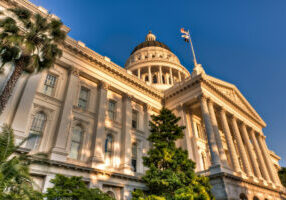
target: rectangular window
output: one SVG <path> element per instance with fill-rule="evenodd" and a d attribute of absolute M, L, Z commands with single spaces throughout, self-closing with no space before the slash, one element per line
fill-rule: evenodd
<path fill-rule="evenodd" d="M 132 128 L 137 129 L 138 127 L 138 111 L 134 110 L 132 110 Z"/>
<path fill-rule="evenodd" d="M 70 153 L 69 157 L 73 159 L 78 159 L 80 152 L 81 142 L 83 133 L 83 129 L 79 126 L 75 126 L 74 130 L 73 128 L 73 133 L 71 141 Z"/>
<path fill-rule="evenodd" d="M 51 74 L 47 74 L 46 79 L 44 84 L 43 93 L 47 95 L 52 96 L 54 93 L 55 86 L 57 77 L 56 76 Z"/>
<path fill-rule="evenodd" d="M 84 110 L 86 110 L 87 106 L 89 93 L 89 89 L 85 88 L 86 87 L 81 87 L 79 98 L 78 103 L 78 107 Z"/>
<path fill-rule="evenodd" d="M 108 115 L 111 120 L 116 120 L 116 101 L 113 100 L 109 100 L 108 105 Z"/>
<path fill-rule="evenodd" d="M 134 143 L 132 145 L 132 156 L 131 163 L 132 169 L 135 173 L 137 170 L 137 145 L 138 144 Z"/>

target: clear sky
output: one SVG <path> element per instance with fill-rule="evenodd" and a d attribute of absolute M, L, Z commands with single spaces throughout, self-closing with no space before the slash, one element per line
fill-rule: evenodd
<path fill-rule="evenodd" d="M 282 159 L 279 164 L 286 167 L 286 29 L 286 0 L 255 0 L 251 1 L 225 0 L 214 1 L 208 0 L 132 0 L 31 0 L 34 4 L 42 6 L 58 16 L 71 30 L 69 35 L 75 39 L 83 41 L 87 46 L 102 55 L 110 57 L 113 62 L 123 66 L 134 47 L 145 39 L 145 36 L 150 29 L 156 35 L 158 40 L 167 44 L 180 59 L 182 64 L 190 70 L 192 69 L 192 61 L 188 47 L 181 39 L 179 29 L 183 27 L 190 29 L 198 60 L 203 66 L 207 74 L 235 84 L 268 125 L 264 130 L 269 148 L 277 153 Z"/>

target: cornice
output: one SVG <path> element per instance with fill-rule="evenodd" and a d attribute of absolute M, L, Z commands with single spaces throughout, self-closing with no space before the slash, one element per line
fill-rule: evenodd
<path fill-rule="evenodd" d="M 68 36 L 65 43 L 63 46 L 64 49 L 69 51 L 73 54 L 75 54 L 82 57 L 87 61 L 91 63 L 98 64 L 91 66 L 113 75 L 114 77 L 119 78 L 132 87 L 137 87 L 138 90 L 156 98 L 160 100 L 163 98 L 163 93 L 160 91 L 151 86 L 147 85 L 143 80 L 138 79 L 138 77 L 127 73 L 127 70 L 121 67 L 110 61 L 106 61 L 103 56 L 102 56 L 88 48 L 80 46 L 76 41 L 69 37 Z"/>
<path fill-rule="evenodd" d="M 68 36 L 67 36 L 62 48 L 70 51 L 85 58 L 87 60 L 94 63 L 99 64 L 101 70 L 107 71 L 115 75 L 119 78 L 125 81 L 129 86 L 136 87 L 140 90 L 145 92 L 145 94 L 148 94 L 160 100 L 163 98 L 163 93 L 153 87 L 148 85 L 143 81 L 139 79 L 135 76 L 127 73 L 127 70 L 121 67 L 110 61 L 106 61 L 104 56 L 103 56 L 84 46 L 80 45 L 78 41 L 75 40 Z M 3 6 L 7 8 L 14 6 L 22 6 L 26 8 L 35 13 L 38 13 L 44 16 L 48 17 L 49 13 L 45 13 L 38 7 L 27 0 L 4 0 Z M 66 25 L 62 28 L 67 32 L 70 30 Z"/>
<path fill-rule="evenodd" d="M 178 68 L 173 67 L 173 68 L 178 70 L 178 69 L 179 67 L 180 71 L 188 75 L 189 76 L 190 76 L 190 72 L 182 65 L 175 62 L 168 61 L 167 59 L 159 58 L 155 59 L 151 58 L 151 59 L 148 60 L 148 59 L 141 61 L 141 60 L 128 66 L 128 70 L 132 69 L 134 67 L 134 69 L 138 69 L 135 66 L 137 65 L 148 64 L 150 63 L 151 64 L 155 62 L 157 62 L 166 63 L 170 65 L 174 65 Z"/>
<path fill-rule="evenodd" d="M 166 100 L 175 96 L 186 91 L 188 89 L 197 85 L 203 80 L 202 77 L 203 76 L 198 76 L 194 78 L 189 77 L 186 79 L 182 81 L 175 84 L 175 85 L 164 92 L 164 96 Z"/>

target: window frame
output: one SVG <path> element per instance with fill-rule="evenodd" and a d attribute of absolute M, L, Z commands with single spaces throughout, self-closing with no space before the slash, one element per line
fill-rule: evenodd
<path fill-rule="evenodd" d="M 131 148 L 131 161 L 132 171 L 134 172 L 138 172 L 138 144 L 137 142 L 133 142 Z M 134 145 L 135 147 L 135 153 L 134 150 Z"/>
<path fill-rule="evenodd" d="M 28 137 L 32 136 L 30 135 L 37 135 L 35 136 L 34 136 L 35 140 L 33 145 L 34 146 L 30 148 L 29 145 L 32 140 L 32 138 L 28 139 L 25 146 L 27 149 L 34 150 L 39 148 L 40 144 L 41 141 L 40 141 L 44 133 L 47 121 L 47 117 L 46 113 L 42 111 L 37 111 L 33 117 L 32 122 L 30 126 L 29 132 L 29 136 Z M 44 116 L 41 123 L 40 128 L 36 126 L 39 126 L 39 120 L 41 119 L 36 119 L 37 115 L 40 115 L 38 114 L 42 114 L 42 116 Z M 35 130 L 39 128 L 41 130 Z M 35 121 L 36 120 L 38 121 Z M 33 127 L 34 126 L 36 127 Z"/>
<path fill-rule="evenodd" d="M 105 140 L 104 147 L 104 159 L 106 160 L 108 158 L 107 155 L 109 156 L 110 164 L 112 163 L 113 151 L 114 141 L 114 137 L 112 133 L 107 133 Z M 110 149 L 108 146 L 107 141 L 107 140 L 109 136 L 111 139 Z M 109 141 L 110 143 L 110 140 Z"/>
<path fill-rule="evenodd" d="M 54 97 L 57 84 L 58 80 L 58 76 L 56 74 L 52 73 L 48 72 L 50 73 L 47 73 L 43 86 L 42 93 L 48 96 Z M 54 83 L 53 85 L 47 84 L 48 80 L 49 75 L 50 76 L 55 78 Z M 46 91 L 50 91 L 46 89 L 48 88 L 51 88 L 51 92 L 50 94 Z"/>
<path fill-rule="evenodd" d="M 89 99 L 90 93 L 90 89 L 84 86 L 81 86 L 80 89 L 78 99 L 78 106 L 77 104 L 78 108 L 79 108 L 83 110 L 87 110 L 88 109 Z M 82 91 L 86 91 L 87 92 L 86 97 L 86 99 L 81 98 L 81 93 Z M 83 105 L 79 102 L 85 102 L 85 106 L 81 106 Z"/>
<path fill-rule="evenodd" d="M 111 120 L 116 121 L 117 115 L 117 101 L 116 101 L 113 99 L 109 99 L 108 102 L 108 118 Z M 109 109 L 111 108 L 110 106 L 112 102 L 114 105 L 114 110 Z M 112 114 L 113 117 L 109 116 Z"/>
<path fill-rule="evenodd" d="M 138 110 L 134 109 L 132 109 L 132 113 L 131 126 L 133 129 L 138 129 L 139 125 L 139 114 Z M 136 122 L 133 117 L 136 112 Z M 137 123 L 136 124 L 136 125 L 134 128 L 133 122 Z"/>
<path fill-rule="evenodd" d="M 77 125 L 73 127 L 72 131 L 72 135 L 70 143 L 70 149 L 68 157 L 71 159 L 78 160 L 80 160 L 82 147 L 84 134 L 84 127 L 83 129 L 82 125 L 78 124 Z M 80 135 L 81 133 L 80 137 L 80 141 L 76 141 L 74 142 L 73 137 L 75 133 L 75 131 L 74 133 L 76 127 L 79 127 L 81 130 Z M 76 158 L 72 157 L 71 155 L 71 151 L 73 143 L 76 143 L 78 144 L 77 154 Z"/>

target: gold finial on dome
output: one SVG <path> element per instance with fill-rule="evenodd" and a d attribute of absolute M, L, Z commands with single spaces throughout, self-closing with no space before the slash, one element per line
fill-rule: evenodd
<path fill-rule="evenodd" d="M 149 32 L 147 35 L 145 40 L 148 41 L 155 41 L 156 40 L 156 36 L 150 31 Z"/>

